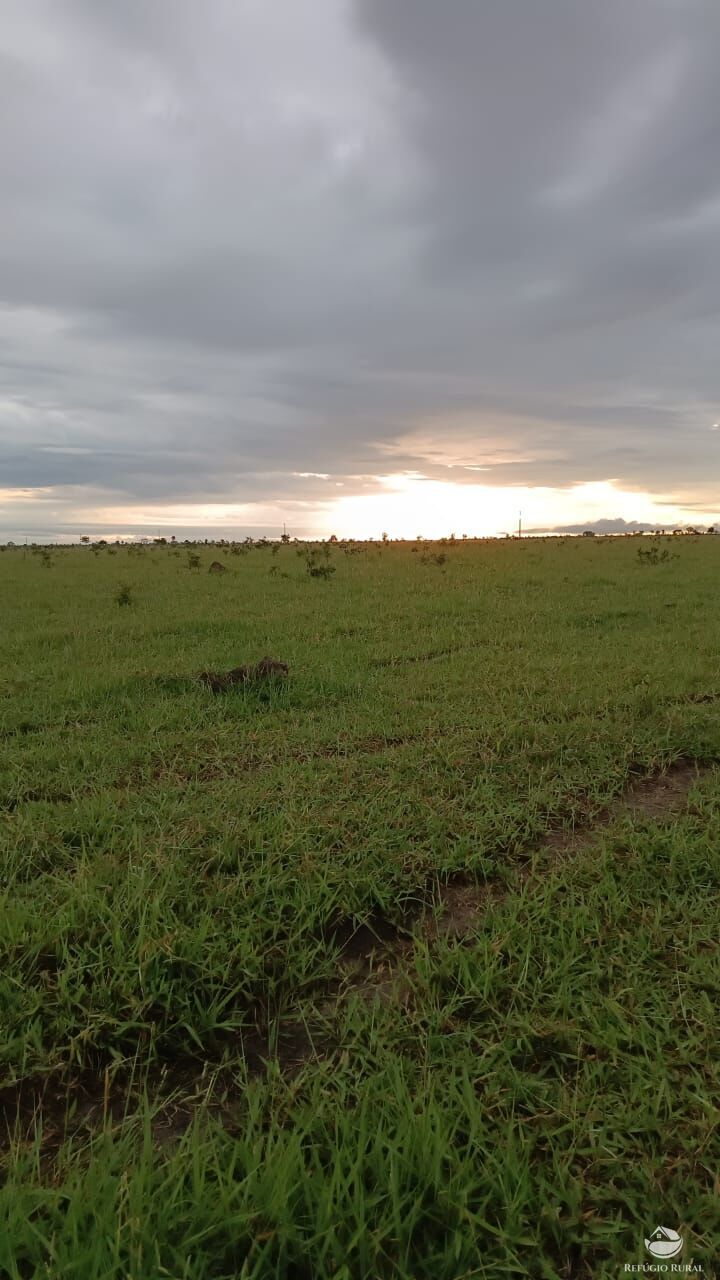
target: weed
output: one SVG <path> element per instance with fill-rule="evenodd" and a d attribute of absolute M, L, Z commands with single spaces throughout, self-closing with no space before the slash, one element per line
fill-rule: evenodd
<path fill-rule="evenodd" d="M 319 547 L 310 548 L 305 552 L 306 570 L 309 576 L 316 579 L 327 579 L 335 573 L 335 566 L 329 563 L 331 554 L 330 548 L 326 543 Z"/>
<path fill-rule="evenodd" d="M 640 562 L 647 565 L 655 565 L 666 562 L 670 559 L 670 552 L 665 548 L 661 549 L 659 541 L 655 540 L 647 547 L 641 545 L 637 547 L 637 556 Z"/>

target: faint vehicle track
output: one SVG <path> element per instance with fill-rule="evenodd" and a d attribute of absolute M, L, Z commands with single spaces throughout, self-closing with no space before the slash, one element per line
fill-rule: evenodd
<path fill-rule="evenodd" d="M 478 884 L 461 871 L 437 889 L 430 907 L 418 907 L 396 925 L 378 911 L 359 924 L 340 921 L 328 935 L 328 945 L 338 948 L 338 980 L 319 1008 L 319 1016 L 313 1024 L 291 1017 L 264 1031 L 250 1027 L 238 1035 L 238 1048 L 250 1075 L 261 1075 L 273 1064 L 289 1076 L 311 1062 L 330 1058 L 341 1047 L 331 1028 L 340 1003 L 351 996 L 403 1005 L 412 999 L 413 953 L 418 938 L 430 946 L 443 939 L 466 939 L 479 931 L 487 910 L 524 888 L 540 887 L 551 874 L 595 846 L 599 838 L 625 817 L 658 821 L 683 811 L 691 786 L 715 769 L 715 762 L 681 759 L 654 775 L 636 778 L 587 825 L 553 829 L 507 873 Z M 71 1132 L 94 1132 L 108 1123 L 119 1123 L 142 1092 L 139 1082 L 109 1083 L 108 1068 L 103 1076 L 87 1073 L 59 1085 L 56 1077 L 25 1081 L 0 1090 L 0 1116 L 6 1137 L 18 1123 L 29 1135 L 40 1118 L 49 1154 Z M 239 1087 L 234 1074 L 229 1068 L 209 1068 L 189 1059 L 162 1066 L 152 1081 L 160 1107 L 152 1127 L 157 1143 L 171 1141 L 182 1135 L 201 1103 L 231 1124 Z"/>

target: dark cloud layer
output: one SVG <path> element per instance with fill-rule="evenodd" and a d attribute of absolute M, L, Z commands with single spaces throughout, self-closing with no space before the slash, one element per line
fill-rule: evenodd
<path fill-rule="evenodd" d="M 0 33 L 0 490 L 52 489 L 66 508 L 91 504 L 320 502 L 373 487 L 371 477 L 395 468 L 468 483 L 484 483 L 558 486 L 605 479 L 700 505 L 713 500 L 720 411 L 720 168 L 719 9 L 715 0 L 543 0 L 447 0 L 299 0 L 294 4 L 119 0 L 8 0 Z"/>

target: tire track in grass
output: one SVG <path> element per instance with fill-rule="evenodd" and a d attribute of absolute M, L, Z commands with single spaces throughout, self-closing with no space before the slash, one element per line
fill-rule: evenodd
<path fill-rule="evenodd" d="M 248 1076 L 259 1076 L 272 1069 L 290 1076 L 311 1063 L 329 1059 L 342 1047 L 330 1026 L 342 1003 L 354 995 L 369 1001 L 377 998 L 401 1006 L 411 1000 L 414 946 L 419 939 L 430 946 L 442 939 L 471 937 L 481 925 L 488 908 L 524 888 L 539 887 L 554 873 L 595 846 L 600 838 L 626 816 L 661 820 L 682 811 L 692 786 L 717 767 L 713 761 L 679 759 L 660 773 L 636 778 L 587 825 L 550 830 L 509 875 L 477 883 L 462 872 L 452 876 L 436 890 L 431 908 L 418 908 L 397 925 L 377 911 L 358 924 L 340 921 L 328 937 L 328 944 L 338 948 L 338 975 L 336 987 L 318 1008 L 319 1018 L 312 1023 L 291 1017 L 263 1030 L 253 1027 L 238 1033 L 238 1050 Z M 50 1155 L 70 1133 L 90 1134 L 133 1114 L 149 1085 L 157 1110 L 151 1125 L 158 1144 L 180 1138 L 200 1105 L 231 1122 L 239 1087 L 236 1070 L 226 1066 L 179 1059 L 140 1079 L 111 1080 L 109 1067 L 96 1075 L 87 1071 L 58 1087 L 57 1077 L 24 1081 L 0 1091 L 0 1142 L 14 1133 L 29 1136 L 37 1123 L 42 1122 L 44 1143 Z"/>
<path fill-rule="evenodd" d="M 432 909 L 421 908 L 407 913 L 401 924 L 396 924 L 377 911 L 355 926 L 348 922 L 339 923 L 329 940 L 339 947 L 337 990 L 318 1008 L 325 1021 L 312 1025 L 289 1018 L 281 1028 L 273 1052 L 265 1052 L 263 1037 L 258 1035 L 244 1040 L 243 1051 L 247 1068 L 254 1073 L 275 1064 L 288 1075 L 313 1062 L 330 1057 L 342 1047 L 328 1032 L 328 1026 L 342 1002 L 354 995 L 370 1001 L 377 998 L 401 1007 L 411 1001 L 414 947 L 419 938 L 431 946 L 442 938 L 468 938 L 478 930 L 489 907 L 503 901 L 526 886 L 542 885 L 549 876 L 596 845 L 600 838 L 626 816 L 661 820 L 684 809 L 689 791 L 699 778 L 712 772 L 716 763 L 684 758 L 674 762 L 658 774 L 635 776 L 621 794 L 588 823 L 570 830 L 558 827 L 550 831 L 514 869 L 510 877 L 496 878 L 479 884 L 462 873 L 453 876 L 437 891 Z"/>
<path fill-rule="evenodd" d="M 713 771 L 716 763 L 685 758 L 675 761 L 660 773 L 634 778 L 620 795 L 597 815 L 592 822 L 570 829 L 560 827 L 550 830 L 526 858 L 518 862 L 508 878 L 498 876 L 479 883 L 460 872 L 450 877 L 436 892 L 433 911 L 419 911 L 414 918 L 395 930 L 378 916 L 364 924 L 350 940 L 339 962 L 358 970 L 365 965 L 365 981 L 370 981 L 373 972 L 379 974 L 381 987 L 383 968 L 412 952 L 415 938 L 420 937 L 430 944 L 444 937 L 464 938 L 471 935 L 481 922 L 489 906 L 497 904 L 528 885 L 539 884 L 560 867 L 595 846 L 599 838 L 626 816 L 659 820 L 683 810 L 690 789 L 699 778 Z M 357 986 L 362 986 L 364 981 L 358 978 Z"/>
<path fill-rule="evenodd" d="M 684 809 L 689 791 L 700 777 L 712 772 L 716 763 L 681 758 L 659 773 L 634 777 L 621 794 L 586 825 L 550 830 L 525 859 L 518 862 L 511 875 L 477 883 L 462 872 L 450 877 L 436 893 L 432 909 L 421 908 L 407 913 L 398 925 L 376 910 L 360 923 L 341 922 L 327 940 L 339 948 L 337 990 L 320 1007 L 320 1012 L 330 1019 L 341 1001 L 355 994 L 368 999 L 379 998 L 403 1004 L 410 998 L 413 952 L 418 938 L 430 945 L 443 938 L 467 938 L 478 929 L 488 909 L 527 886 L 540 885 L 560 867 L 594 847 L 602 835 L 613 828 L 624 816 L 661 820 Z M 340 1047 L 328 1039 L 326 1027 L 318 1025 L 315 1032 L 304 1023 L 287 1020 L 283 1033 L 291 1052 L 283 1052 L 282 1040 L 273 1058 L 283 1070 L 295 1071 L 314 1058 L 323 1057 Z M 244 1053 L 247 1062 L 263 1060 L 262 1046 L 255 1039 Z M 304 1040 L 308 1052 L 300 1052 Z"/>
<path fill-rule="evenodd" d="M 208 763 L 205 756 L 201 762 L 180 764 L 177 756 L 168 762 L 164 757 L 149 760 L 146 764 L 127 769 L 103 785 L 103 791 L 108 794 L 136 796 L 163 783 L 179 787 L 192 783 L 204 785 L 231 780 L 239 775 L 245 777 L 268 771 L 291 762 L 307 764 L 317 760 L 347 760 L 357 756 L 378 755 L 418 744 L 455 736 L 455 728 L 444 729 L 431 725 L 416 732 L 397 735 L 375 733 L 358 739 L 338 740 L 306 748 L 295 747 L 279 752 L 255 753 L 238 751 Z M 57 806 L 73 805 L 98 792 L 98 782 L 91 778 L 70 791 L 51 788 L 28 788 L 0 798 L 0 812 L 13 814 L 30 802 Z"/>
<path fill-rule="evenodd" d="M 337 740 L 306 747 L 297 746 L 281 751 L 256 752 L 239 750 L 207 763 L 206 756 L 194 763 L 179 763 L 178 754 L 168 762 L 164 755 L 149 759 L 146 763 L 123 770 L 105 784 L 104 790 L 135 795 L 160 783 L 180 786 L 195 783 L 203 784 L 226 781 L 238 775 L 247 776 L 281 766 L 289 761 L 308 764 L 315 760 L 349 759 L 353 756 L 373 755 L 455 735 L 456 729 L 430 725 L 418 731 L 396 735 L 378 733 L 366 735 L 358 739 Z M 40 803 L 58 806 L 72 805 L 97 792 L 97 780 L 90 779 L 70 790 L 52 787 L 28 788 L 0 798 L 0 812 L 13 814 L 29 803 Z M 594 711 L 584 709 L 549 715 L 538 715 L 542 723 L 567 723 L 580 719 L 603 719 L 629 710 L 626 703 Z M 720 693 L 712 691 L 669 696 L 661 705 L 710 704 L 720 700 Z M 375 665 L 392 665 L 428 661 L 456 650 L 448 649 L 410 657 L 377 660 Z M 15 739 L 29 733 L 44 731 L 48 726 L 25 725 L 13 730 L 0 731 L 0 738 Z M 50 727 L 62 729 L 69 725 L 61 723 Z M 80 722 L 72 721 L 70 727 L 80 726 Z"/>

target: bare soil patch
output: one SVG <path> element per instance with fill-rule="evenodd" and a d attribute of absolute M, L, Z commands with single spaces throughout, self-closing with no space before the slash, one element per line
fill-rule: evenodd
<path fill-rule="evenodd" d="M 216 693 L 223 692 L 236 685 L 247 685 L 253 683 L 259 683 L 273 679 L 281 679 L 287 677 L 289 673 L 289 665 L 282 661 L 266 656 L 254 665 L 239 666 L 224 673 L 207 670 L 200 673 L 198 680 Z"/>

